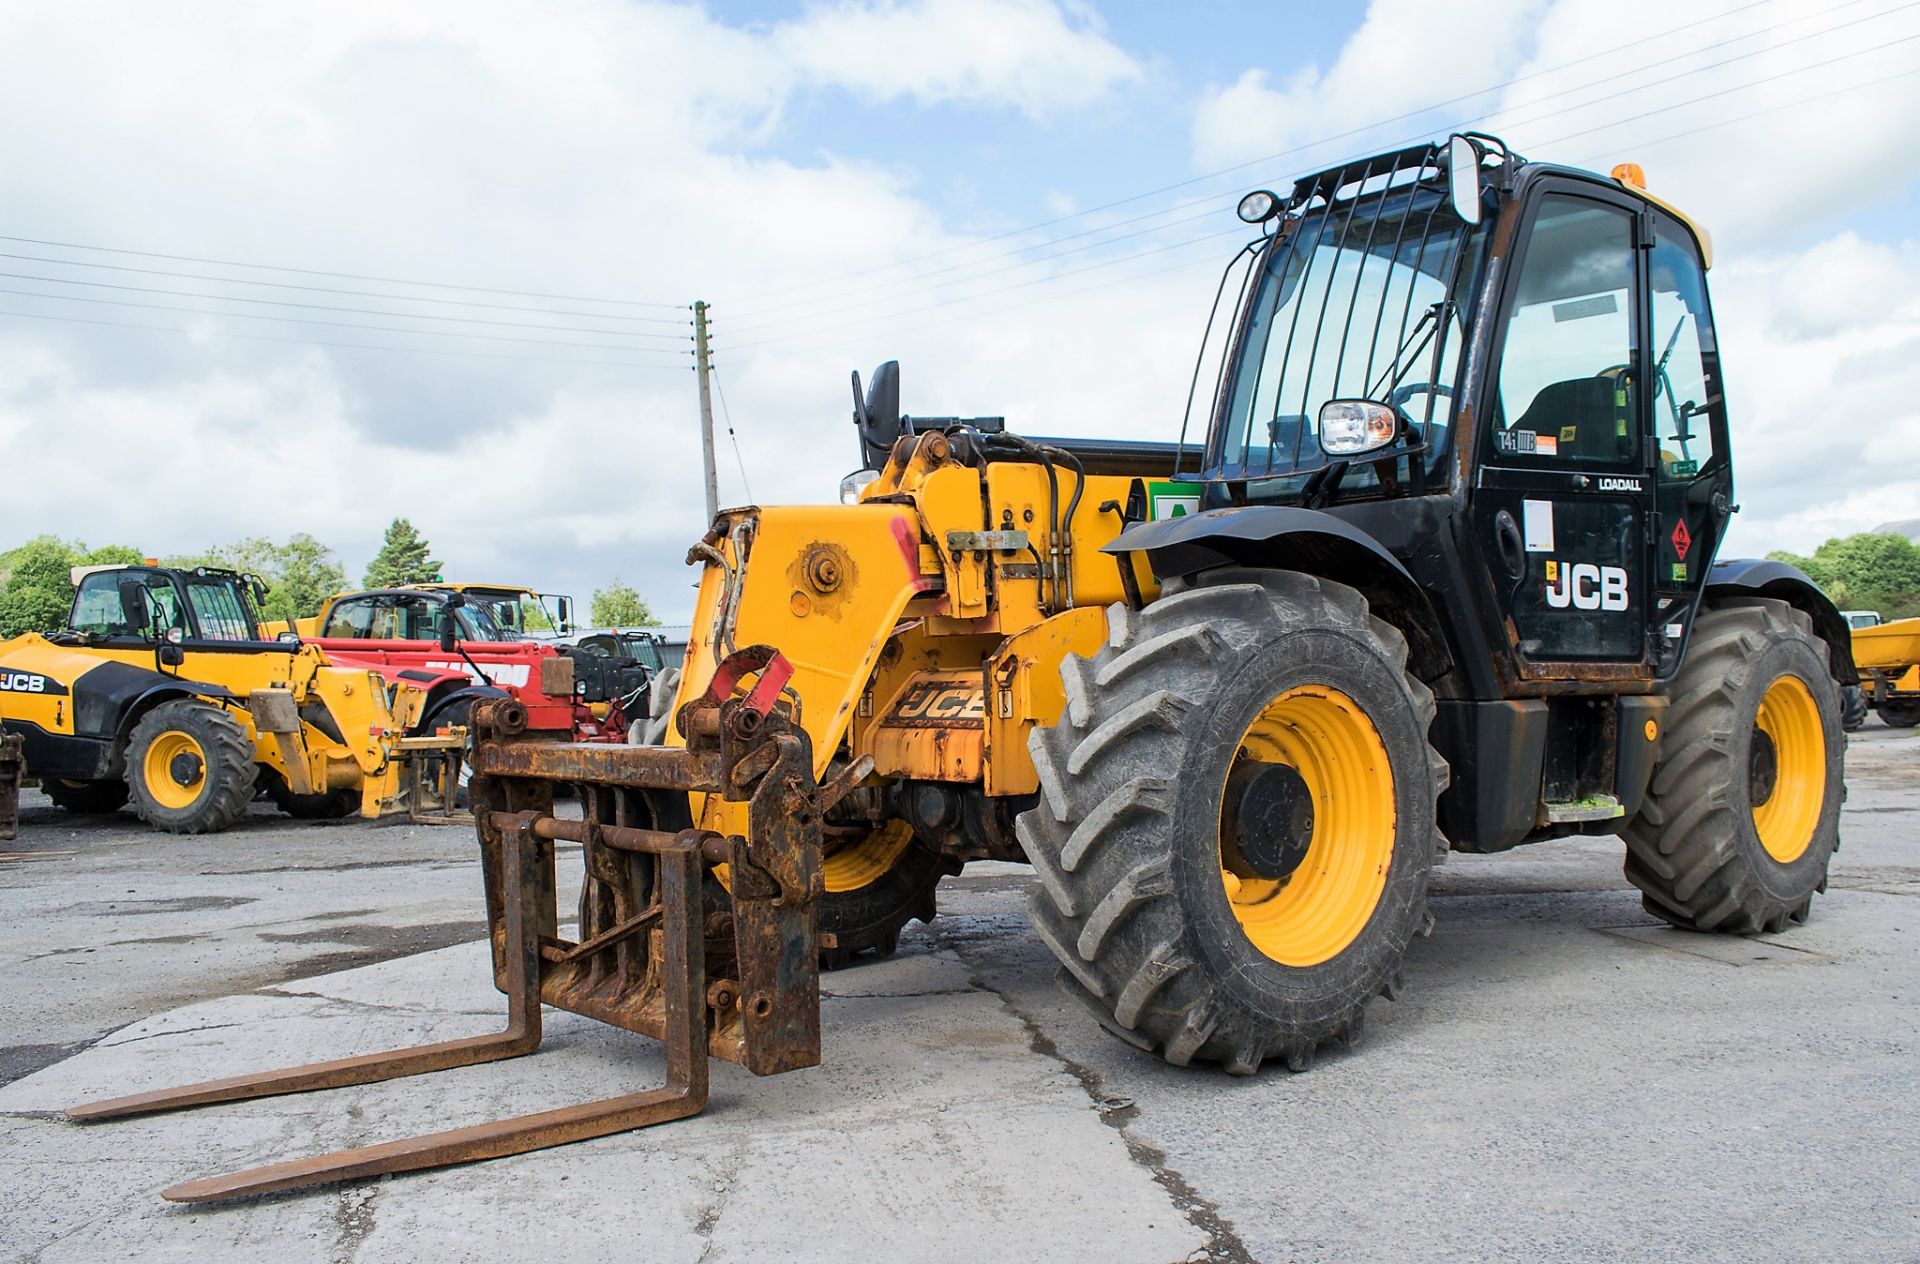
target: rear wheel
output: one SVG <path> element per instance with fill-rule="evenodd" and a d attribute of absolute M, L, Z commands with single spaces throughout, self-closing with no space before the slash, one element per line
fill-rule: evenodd
<path fill-rule="evenodd" d="M 1030 741 L 1041 785 L 1040 805 L 1018 818 L 1018 834 L 1039 878 L 1030 919 L 1063 965 L 1062 979 L 1116 1035 L 1175 1064 L 1211 1060 L 1250 1074 L 1269 1056 L 1304 1070 L 1322 1041 L 1356 1042 L 1371 998 L 1396 989 L 1407 943 L 1427 925 L 1426 885 L 1440 840 L 1435 805 L 1448 769 L 1427 739 L 1435 708 L 1430 691 L 1407 671 L 1407 642 L 1351 588 L 1297 573 L 1227 569 L 1172 583 L 1142 612 L 1109 610 L 1109 644 L 1090 660 L 1068 658 L 1062 668 L 1067 705 L 1059 722 Z"/>
<path fill-rule="evenodd" d="M 1907 700 L 1883 702 L 1878 709 L 1878 714 L 1888 726 L 1896 728 L 1907 728 L 1920 727 L 1920 700 Z"/>
<path fill-rule="evenodd" d="M 294 793 L 282 777 L 269 771 L 263 771 L 267 793 L 281 811 L 294 818 L 313 820 L 338 820 L 354 814 L 360 808 L 361 796 L 357 790 L 343 789 L 304 795 Z"/>
<path fill-rule="evenodd" d="M 130 794 L 124 781 L 88 781 L 57 778 L 48 778 L 41 782 L 42 791 L 58 806 L 76 815 L 102 815 L 114 813 L 127 803 Z"/>
<path fill-rule="evenodd" d="M 258 771 L 244 726 L 221 709 L 208 703 L 184 699 L 161 703 L 135 724 L 128 747 L 126 780 L 136 811 L 151 826 L 174 833 L 207 833 L 223 831 L 241 817 L 254 796 Z"/>
<path fill-rule="evenodd" d="M 1844 751 L 1839 690 L 1829 673 L 1827 653 L 1807 615 L 1782 601 L 1758 598 L 1702 612 L 1687 659 L 1671 689 L 1672 701 L 1657 765 L 1641 812 L 1626 830 L 1626 877 L 1642 891 L 1645 910 L 1680 928 L 1748 934 L 1777 931 L 1808 918 L 1812 895 L 1825 889 L 1829 859 L 1838 846 Z"/>
<path fill-rule="evenodd" d="M 870 950 L 884 957 L 895 952 L 900 932 L 915 919 L 929 923 L 935 916 L 935 887 L 950 869 L 938 854 L 920 844 L 907 823 L 896 819 L 862 836 L 828 840 L 822 863 L 824 893 L 816 909 L 818 931 L 835 936 L 836 947 L 821 951 L 821 967 L 832 970 L 849 964 L 856 955 Z"/>

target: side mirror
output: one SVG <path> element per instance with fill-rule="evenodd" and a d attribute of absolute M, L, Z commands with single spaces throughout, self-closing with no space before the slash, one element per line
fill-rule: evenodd
<path fill-rule="evenodd" d="M 139 635 L 146 636 L 152 632 L 152 609 L 148 599 L 144 583 L 134 577 L 120 580 L 117 587 L 124 617 L 128 625 L 137 630 Z"/>
<path fill-rule="evenodd" d="M 1399 419 L 1392 408 L 1371 400 L 1332 400 L 1323 405 L 1319 413 L 1319 444 L 1327 455 L 1346 457 L 1376 451 L 1392 443 L 1399 435 Z"/>
<path fill-rule="evenodd" d="M 450 606 L 444 609 L 438 628 L 438 645 L 442 652 L 451 653 L 455 652 L 457 635 L 456 618 L 453 608 Z"/>
<path fill-rule="evenodd" d="M 1454 210 L 1461 220 L 1470 225 L 1478 224 L 1482 217 L 1480 182 L 1481 151 L 1472 139 L 1456 134 L 1450 140 L 1446 160 L 1449 197 Z"/>
<path fill-rule="evenodd" d="M 558 619 L 556 630 L 563 635 L 574 631 L 573 612 L 573 603 L 571 597 L 562 595 L 556 598 L 556 603 Z"/>
<path fill-rule="evenodd" d="M 855 398 L 854 418 L 860 437 L 865 468 L 879 469 L 901 433 L 899 369 L 898 361 L 888 361 L 877 367 L 863 398 L 859 374 L 855 372 L 852 379 Z"/>

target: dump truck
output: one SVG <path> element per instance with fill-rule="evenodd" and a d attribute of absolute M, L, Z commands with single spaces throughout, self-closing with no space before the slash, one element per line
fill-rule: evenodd
<path fill-rule="evenodd" d="M 213 567 L 171 568 L 147 565 L 75 567 L 76 593 L 65 630 L 48 635 L 28 634 L 0 643 L 0 725 L 19 740 L 28 771 L 56 805 L 76 814 L 110 814 L 131 801 L 140 818 L 155 828 L 178 833 L 217 833 L 237 821 L 262 789 L 288 814 L 303 817 L 382 816 L 405 811 L 422 820 L 450 818 L 465 730 L 442 734 L 425 727 L 425 707 L 440 677 L 385 675 L 366 664 L 334 665 L 322 650 L 291 637 L 269 638 L 262 629 L 259 580 Z"/>
<path fill-rule="evenodd" d="M 670 735 L 657 747 L 525 742 L 511 713 L 477 704 L 474 794 L 496 980 L 510 1015 L 499 1035 L 93 1103 L 72 1112 L 83 1120 L 386 1078 L 530 1052 L 549 1004 L 663 1040 L 668 1083 L 657 1090 L 188 1183 L 165 1193 L 192 1202 L 512 1153 L 683 1117 L 703 1107 L 710 1056 L 770 1075 L 819 1062 L 821 957 L 890 947 L 910 919 L 932 916 L 938 879 L 976 858 L 1029 862 L 1035 877 L 1028 918 L 1091 1019 L 1145 1055 L 1245 1075 L 1359 1043 L 1370 1003 L 1399 994 L 1409 944 L 1434 930 L 1428 875 L 1444 856 L 1616 833 L 1647 912 L 1687 932 L 1779 933 L 1808 918 L 1838 843 L 1843 749 L 1838 690 L 1858 682 L 1845 621 L 1807 577 L 1783 563 L 1717 557 L 1733 507 L 1733 442 L 1707 291 L 1708 236 L 1625 166 L 1610 177 L 1522 158 L 1493 137 L 1464 134 L 1332 167 L 1239 203 L 1253 239 L 1229 262 L 1194 375 L 1195 428 L 1148 441 L 1030 438 L 991 418 L 903 416 L 897 364 L 853 385 L 861 463 L 836 504 L 729 508 L 691 549 L 700 591 Z M 557 843 L 579 843 L 586 872 L 574 928 L 557 908 Z M 578 789 L 580 816 L 554 813 L 561 786 Z"/>
<path fill-rule="evenodd" d="M 1920 727 L 1920 617 L 1853 626 L 1851 633 L 1853 657 L 1862 675 L 1862 688 L 1866 707 L 1877 713 L 1888 726 L 1899 728 Z"/>

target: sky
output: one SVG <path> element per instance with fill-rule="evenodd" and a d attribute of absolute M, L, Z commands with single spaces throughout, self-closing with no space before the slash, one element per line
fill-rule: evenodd
<path fill-rule="evenodd" d="M 454 579 L 521 582 L 582 597 L 618 576 L 673 622 L 692 609 L 686 547 L 705 530 L 689 304 L 711 302 L 720 405 L 722 503 L 826 502 L 857 461 L 847 374 L 898 358 L 907 413 L 999 416 L 1024 433 L 1174 439 L 1220 268 L 1248 234 L 1231 210 L 1244 191 L 1467 125 L 1500 135 L 1525 156 L 1604 170 L 1624 160 L 1709 229 L 1741 510 L 1722 556 L 1809 550 L 1826 538 L 1920 515 L 1920 10 L 1920 0 L 1523 0 L 1122 4 L 1066 0 L 850 0 L 805 4 L 409 0 L 311 5 L 0 1 L 0 548 L 41 532 L 164 555 L 305 530 L 331 545 L 356 581 L 393 516 L 412 519 Z"/>

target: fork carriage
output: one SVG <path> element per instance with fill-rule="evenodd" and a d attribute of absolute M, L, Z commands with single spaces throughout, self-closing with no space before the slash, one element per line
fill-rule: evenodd
<path fill-rule="evenodd" d="M 809 737 L 775 705 L 792 671 L 777 651 L 756 645 L 724 661 L 708 691 L 678 713 L 685 748 L 524 741 L 525 713 L 513 700 L 483 701 L 472 713 L 478 737 L 471 794 L 481 853 L 495 984 L 508 998 L 508 1025 L 498 1033 L 137 1094 L 76 1107 L 68 1117 L 88 1121 L 380 1081 L 529 1054 L 541 1043 L 541 1005 L 551 1005 L 661 1040 L 667 1050 L 666 1085 L 658 1089 L 193 1181 L 162 1191 L 170 1201 L 203 1202 L 516 1154 L 698 1114 L 707 1101 L 709 1055 L 766 1075 L 817 1065 L 820 1059 L 818 955 L 813 911 L 821 890 L 821 823 L 826 810 L 867 772 L 858 764 L 824 785 L 814 781 Z M 581 844 L 585 867 L 578 938 L 560 937 L 554 853 L 559 840 Z M 748 805 L 749 834 L 733 837 L 685 826 L 687 795 L 715 795 Z M 583 808 L 579 820 L 554 815 L 555 788 L 574 785 Z"/>

